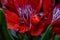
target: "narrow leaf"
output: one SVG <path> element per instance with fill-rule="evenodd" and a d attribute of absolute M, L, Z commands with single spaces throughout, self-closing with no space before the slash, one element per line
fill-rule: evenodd
<path fill-rule="evenodd" d="M 2 31 L 6 39 L 7 40 L 14 40 L 9 31 L 8 30 L 6 22 L 5 16 L 1 8 L 0 11 L 0 24 L 2 24 Z"/>

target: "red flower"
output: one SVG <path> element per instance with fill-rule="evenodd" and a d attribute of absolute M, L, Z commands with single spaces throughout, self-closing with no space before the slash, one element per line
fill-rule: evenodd
<path fill-rule="evenodd" d="M 54 25 L 52 26 L 54 26 L 52 32 L 57 33 L 55 34 L 60 34 L 60 4 L 57 4 L 53 12 L 53 17 L 52 21 Z"/>
<path fill-rule="evenodd" d="M 37 18 L 38 20 L 36 21 L 38 23 L 38 21 L 39 21 L 39 24 L 38 25 L 33 25 L 32 29 L 29 32 L 32 36 L 38 36 L 38 35 L 41 35 L 46 29 L 51 22 L 52 19 L 52 12 L 53 12 L 54 5 L 53 4 L 54 4 L 55 0 L 53 0 L 51 1 L 51 0 L 45 0 L 43 1 L 44 4 L 43 4 L 43 13 L 42 13 L 44 15 L 40 16 L 40 18 L 39 17 Z M 35 19 L 33 22 L 35 23 L 35 21 L 37 16 L 34 17 L 33 19 Z M 41 13 L 40 13 L 41 14 Z M 40 21 L 39 21 L 40 20 Z"/>
<path fill-rule="evenodd" d="M 37 36 L 42 34 L 46 29 L 51 22 L 52 20 L 53 15 L 52 17 L 53 12 L 52 14 L 53 11 L 54 5 L 55 0 L 44 0 L 43 3 L 43 14 L 42 12 L 43 15 L 38 16 L 40 9 L 42 5 L 42 0 L 24 0 L 26 1 L 22 0 L 9 0 L 5 1 L 3 0 L 2 1 L 1 0 L 3 7 L 6 17 L 8 28 L 14 30 L 19 31 L 21 33 L 27 32 L 27 31 L 33 36 Z M 58 31 L 60 28 L 59 27 L 55 27 L 53 28 L 53 32 L 59 33 L 59 31 Z M 55 26 L 56 23 L 54 23 L 54 27 Z M 58 24 L 57 26 L 59 25 L 59 21 Z M 58 7 L 58 6 L 57 5 L 57 7 Z M 40 14 L 41 14 L 41 13 L 40 12 Z M 54 30 L 55 30 L 55 31 L 54 32 Z M 57 30 L 57 31 L 56 32 L 56 30 Z"/>
<path fill-rule="evenodd" d="M 32 16 L 39 13 L 42 3 L 42 0 L 1 0 L 2 6 L 4 10 L 6 16 L 7 24 L 8 28 L 14 30 L 19 31 L 21 33 L 22 32 L 23 33 L 30 30 L 31 29 L 33 25 L 32 26 L 31 20 Z M 38 20 L 37 22 L 39 22 Z"/>

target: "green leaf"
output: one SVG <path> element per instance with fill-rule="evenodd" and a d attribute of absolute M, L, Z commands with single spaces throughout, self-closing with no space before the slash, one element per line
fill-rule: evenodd
<path fill-rule="evenodd" d="M 2 31 L 6 39 L 7 40 L 14 40 L 9 31 L 8 30 L 6 22 L 5 16 L 1 8 L 0 9 L 0 23 L 2 26 Z"/>
<path fill-rule="evenodd" d="M 18 35 L 19 40 L 30 40 L 30 35 L 27 33 L 20 33 L 16 34 Z"/>
<path fill-rule="evenodd" d="M 32 36 L 33 40 L 41 40 L 41 36 L 33 36 L 33 38 Z"/>
<path fill-rule="evenodd" d="M 1 23 L 1 16 L 2 16 L 0 11 L 0 25 Z M 0 10 L 2 10 L 1 7 Z"/>
<path fill-rule="evenodd" d="M 17 33 L 18 39 L 16 40 L 23 40 L 23 37 L 24 35 L 20 33 Z"/>
<path fill-rule="evenodd" d="M 47 29 L 42 35 L 42 40 L 49 40 L 51 36 L 51 34 L 52 24 L 50 24 Z"/>
<path fill-rule="evenodd" d="M 60 39 L 60 35 L 56 35 L 54 39 L 55 40 L 59 40 Z"/>

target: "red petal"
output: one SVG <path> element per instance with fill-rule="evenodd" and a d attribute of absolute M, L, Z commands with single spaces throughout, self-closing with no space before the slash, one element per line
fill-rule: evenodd
<path fill-rule="evenodd" d="M 8 29 L 15 30 L 17 31 L 20 23 L 20 19 L 19 19 L 18 15 L 10 11 L 6 10 L 4 10 L 7 22 Z"/>
<path fill-rule="evenodd" d="M 20 19 L 19 19 L 18 15 L 10 11 L 6 10 L 4 10 L 6 17 L 7 22 L 10 22 L 18 24 L 20 23 Z"/>
<path fill-rule="evenodd" d="M 22 33 L 26 32 L 31 29 L 29 27 L 25 25 L 21 25 L 20 27 L 19 25 L 19 32 Z"/>
<path fill-rule="evenodd" d="M 8 29 L 13 30 L 19 31 L 18 30 L 19 25 L 18 24 L 10 23 L 11 22 L 7 23 Z"/>
<path fill-rule="evenodd" d="M 49 14 L 50 13 L 52 13 L 54 6 L 55 0 L 44 0 L 43 8 L 44 14 L 45 16 Z"/>
<path fill-rule="evenodd" d="M 32 8 L 36 10 L 34 13 L 37 12 L 35 13 L 39 13 L 39 12 L 42 6 L 42 0 L 32 0 L 31 2 Z"/>
<path fill-rule="evenodd" d="M 56 34 L 60 34 L 60 27 L 54 27 L 52 31 L 56 33 Z"/>
<path fill-rule="evenodd" d="M 44 30 L 44 27 L 46 25 L 42 22 L 40 22 L 39 26 L 33 26 L 31 30 L 28 32 L 33 36 L 37 36 L 41 35 Z"/>
<path fill-rule="evenodd" d="M 40 21 L 41 19 L 42 18 L 37 15 L 34 15 L 31 19 L 32 24 L 38 24 Z"/>
<path fill-rule="evenodd" d="M 4 1 L 6 0 L 1 0 L 3 8 L 7 9 L 11 11 L 13 11 L 17 13 L 16 7 L 14 5 L 13 0 L 8 0 Z"/>

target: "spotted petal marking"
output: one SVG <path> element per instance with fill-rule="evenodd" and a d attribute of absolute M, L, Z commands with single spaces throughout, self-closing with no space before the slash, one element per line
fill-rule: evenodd
<path fill-rule="evenodd" d="M 59 8 L 55 8 L 53 12 L 53 16 L 52 21 L 53 22 L 57 20 L 60 20 L 60 12 Z"/>
<path fill-rule="evenodd" d="M 33 14 L 31 14 L 35 11 L 34 10 L 30 5 L 25 5 L 24 8 L 20 8 L 19 6 L 18 10 L 20 17 L 20 19 L 24 22 L 28 24 L 30 24 L 29 26 L 31 27 L 31 22 L 31 18 Z M 27 23 L 27 20 L 30 18 L 29 22 Z"/>

